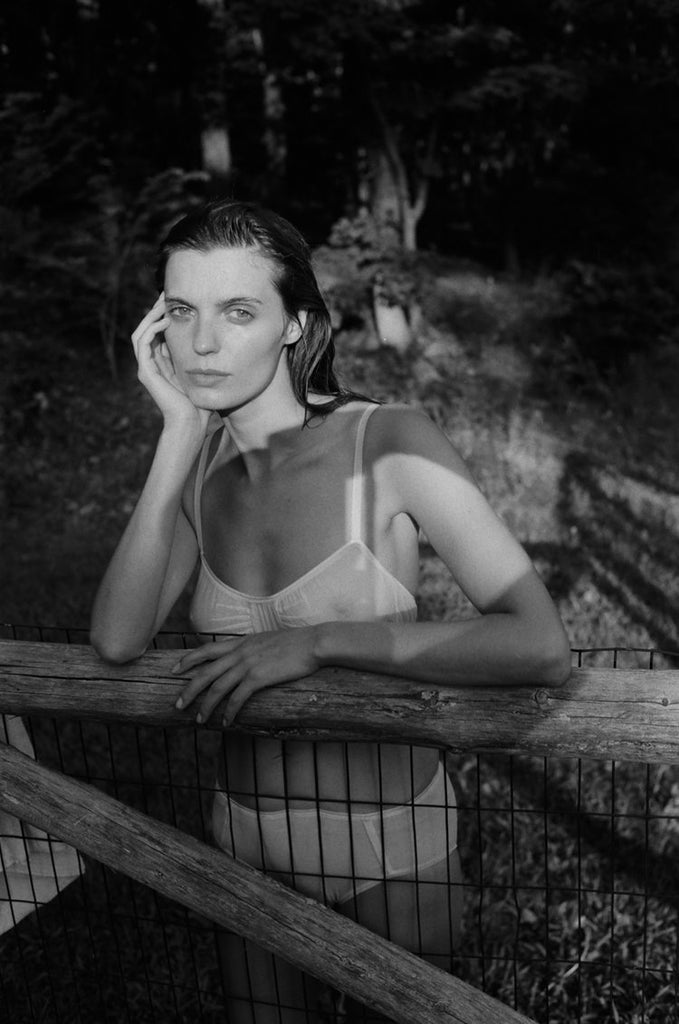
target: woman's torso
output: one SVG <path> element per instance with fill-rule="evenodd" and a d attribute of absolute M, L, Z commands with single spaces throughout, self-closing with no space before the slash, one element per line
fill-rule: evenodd
<path fill-rule="evenodd" d="M 289 436 L 273 440 L 272 459 L 253 480 L 222 430 L 207 441 L 195 476 L 192 511 L 202 559 L 190 613 L 195 630 L 208 633 L 247 633 L 340 620 L 412 621 L 417 617 L 413 590 L 418 568 L 417 527 L 399 508 L 379 461 L 385 418 L 394 412 L 356 402 Z M 437 751 L 394 744 L 284 741 L 229 732 L 219 782 L 242 804 L 273 810 L 285 799 L 293 805 L 313 800 L 331 808 L 350 801 L 354 809 L 368 809 L 383 803 L 404 803 L 424 788 L 436 769 Z"/>

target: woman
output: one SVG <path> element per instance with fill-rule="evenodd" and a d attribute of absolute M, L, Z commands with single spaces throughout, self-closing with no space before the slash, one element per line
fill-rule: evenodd
<path fill-rule="evenodd" d="M 177 706 L 195 705 L 199 723 L 218 711 L 229 726 L 251 694 L 331 665 L 396 674 L 434 684 L 559 684 L 569 675 L 569 645 L 553 605 L 524 551 L 485 502 L 456 451 L 426 416 L 405 406 L 381 407 L 340 388 L 334 374 L 329 317 L 311 268 L 309 250 L 297 230 L 277 215 L 249 204 L 219 201 L 192 213 L 173 228 L 160 251 L 160 297 L 132 336 L 141 380 L 163 413 L 163 428 L 145 487 L 95 598 L 91 639 L 102 658 L 123 663 L 142 654 L 198 566 L 191 613 L 196 631 L 226 636 L 185 654 L 176 669 L 190 678 Z M 218 845 L 444 967 L 449 965 L 460 914 L 456 816 L 452 787 L 435 750 L 395 745 L 292 742 L 253 737 L 229 732 L 212 819 Z M 296 969 L 228 936 L 223 959 L 229 979 L 229 1021 L 313 1021 L 312 988 Z M 421 528 L 481 616 L 452 623 L 417 622 L 418 534 Z"/>

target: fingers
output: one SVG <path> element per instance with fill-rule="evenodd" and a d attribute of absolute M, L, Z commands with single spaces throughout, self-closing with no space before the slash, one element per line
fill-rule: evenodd
<path fill-rule="evenodd" d="M 175 369 L 167 344 L 163 341 L 156 346 L 155 354 L 156 362 L 161 372 L 168 380 L 175 376 Z"/>
<path fill-rule="evenodd" d="M 212 682 L 200 703 L 198 712 L 196 716 L 196 721 L 199 725 L 207 721 L 221 702 L 228 697 L 232 690 L 238 686 L 243 671 L 242 667 L 236 666 L 229 671 L 225 672 Z"/>
<path fill-rule="evenodd" d="M 257 685 L 251 680 L 244 679 L 232 691 L 227 701 L 222 718 L 222 726 L 225 728 L 230 726 L 245 703 L 253 694 L 266 687 L 262 684 Z"/>
<path fill-rule="evenodd" d="M 287 680 L 300 677 L 309 671 L 309 666 L 301 662 L 291 665 L 283 656 L 285 652 L 280 650 L 280 638 L 278 634 L 259 634 L 253 645 L 253 637 L 240 635 L 206 644 L 188 652 L 174 665 L 173 673 L 191 673 L 191 678 L 174 705 L 181 710 L 194 701 L 198 702 L 196 720 L 200 725 L 209 718 L 221 702 L 225 701 L 222 724 L 226 727 L 231 724 L 245 702 L 261 690 Z M 275 637 L 275 650 L 271 650 L 271 637 Z"/>
<path fill-rule="evenodd" d="M 176 709 L 183 709 L 199 698 L 196 722 L 201 724 L 207 721 L 221 702 L 226 700 L 222 721 L 224 727 L 230 726 L 241 708 L 251 696 L 271 683 L 262 681 L 252 674 L 250 664 L 239 649 L 243 643 L 244 638 L 235 636 L 232 640 L 215 642 L 189 652 L 173 668 L 173 673 L 186 672 L 197 669 L 175 703 Z"/>
<path fill-rule="evenodd" d="M 131 336 L 133 346 L 138 362 L 145 353 L 150 353 L 150 347 L 157 335 L 169 326 L 169 321 L 165 314 L 165 300 L 164 293 L 161 293 L 155 303 L 141 321 Z"/>
<path fill-rule="evenodd" d="M 240 636 L 234 636 L 230 638 L 203 644 L 187 652 L 180 659 L 174 666 L 172 670 L 173 674 L 181 674 L 190 670 L 203 662 L 216 660 L 224 655 L 232 652 L 242 643 L 244 638 Z"/>
<path fill-rule="evenodd" d="M 133 344 L 136 358 L 140 367 L 145 361 L 150 361 L 153 357 L 153 345 L 156 340 L 157 335 L 163 332 L 169 325 L 169 320 L 165 317 L 149 325 L 146 329 Z"/>
<path fill-rule="evenodd" d="M 213 684 L 220 676 L 224 676 L 233 666 L 233 660 L 221 657 L 219 660 L 194 673 L 189 683 L 181 693 L 175 705 L 179 710 L 192 703 L 205 689 Z"/>
<path fill-rule="evenodd" d="M 164 317 L 165 311 L 165 302 L 164 293 L 161 293 L 154 304 L 143 318 L 131 336 L 133 344 L 137 345 L 144 332 L 155 322 Z"/>
<path fill-rule="evenodd" d="M 222 718 L 222 724 L 225 728 L 230 725 L 246 701 L 265 685 L 246 678 L 247 670 L 245 665 L 239 662 L 227 666 L 227 659 L 223 658 L 216 661 L 208 672 L 201 672 L 200 676 L 195 677 L 182 693 L 175 706 L 179 708 L 185 707 L 200 695 L 204 694 L 198 705 L 196 721 L 200 725 L 207 721 L 222 701 L 227 701 Z"/>
<path fill-rule="evenodd" d="M 173 674 L 185 673 L 197 669 L 174 705 L 179 709 L 186 707 L 199 697 L 204 691 L 208 691 L 200 702 L 196 720 L 200 723 L 206 721 L 220 702 L 239 681 L 245 673 L 246 669 L 244 665 L 239 665 L 237 650 L 240 638 L 234 638 L 234 641 L 223 641 L 207 644 L 188 653 L 173 668 Z"/>

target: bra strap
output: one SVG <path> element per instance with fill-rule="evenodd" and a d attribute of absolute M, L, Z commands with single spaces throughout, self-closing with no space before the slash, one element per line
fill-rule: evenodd
<path fill-rule="evenodd" d="M 357 430 L 354 457 L 351 498 L 350 541 L 363 541 L 363 525 L 364 487 L 363 458 L 364 440 L 368 419 L 379 406 L 372 404 L 361 415 Z"/>

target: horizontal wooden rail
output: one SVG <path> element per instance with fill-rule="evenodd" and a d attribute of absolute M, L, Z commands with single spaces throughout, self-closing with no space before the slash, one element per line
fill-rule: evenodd
<path fill-rule="evenodd" d="M 521 753 L 544 756 L 575 756 L 654 763 L 679 763 L 679 672 L 672 670 L 574 669 L 570 680 L 561 688 L 536 687 L 436 686 L 399 678 L 328 667 L 300 681 L 266 689 L 247 703 L 238 715 L 237 728 L 258 734 L 288 738 L 400 741 L 461 751 Z M 193 710 L 175 711 L 174 702 L 185 683 L 170 672 L 181 653 L 177 651 L 151 651 L 132 664 L 123 667 L 104 664 L 89 646 L 0 640 L 0 712 L 130 722 L 142 725 L 179 726 L 193 722 Z M 211 726 L 220 728 L 218 715 Z"/>
<path fill-rule="evenodd" d="M 315 901 L 301 895 L 247 865 L 175 829 L 126 806 L 91 787 L 43 767 L 6 744 L 0 743 L 0 807 L 80 849 L 95 859 L 127 875 L 275 953 L 285 950 L 286 960 L 403 1024 L 531 1024 L 530 1020 L 470 986 Z"/>

